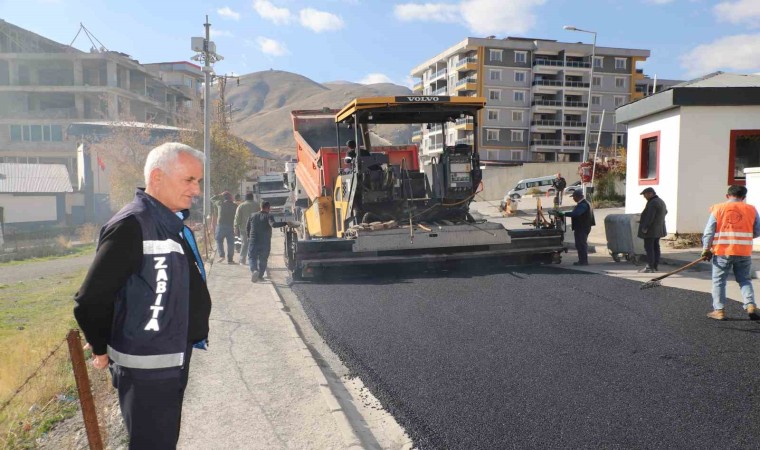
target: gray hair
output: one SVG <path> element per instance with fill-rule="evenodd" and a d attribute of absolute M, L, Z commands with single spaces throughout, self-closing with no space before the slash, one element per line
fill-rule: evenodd
<path fill-rule="evenodd" d="M 187 154 L 205 164 L 205 154 L 187 145 L 174 142 L 168 142 L 160 145 L 152 149 L 149 153 L 146 160 L 144 168 L 144 175 L 146 187 L 149 183 L 150 175 L 154 169 L 160 169 L 165 172 L 169 172 L 172 166 L 176 161 L 180 153 Z"/>

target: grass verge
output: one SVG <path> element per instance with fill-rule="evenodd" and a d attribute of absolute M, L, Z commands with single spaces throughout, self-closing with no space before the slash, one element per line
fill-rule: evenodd
<path fill-rule="evenodd" d="M 22 449 L 35 447 L 35 440 L 51 429 L 54 424 L 77 411 L 76 393 L 65 338 L 68 329 L 76 326 L 72 313 L 73 295 L 81 284 L 86 271 L 82 270 L 73 273 L 9 284 L 0 285 L 0 346 L 3 350 L 0 354 L 0 407 L 12 398 L 6 409 L 0 411 L 0 448 Z M 16 389 L 36 370 L 36 374 L 17 394 Z M 40 369 L 41 362 L 57 348 L 52 355 Z"/>
<path fill-rule="evenodd" d="M 21 251 L 4 255 L 3 256 L 7 258 L 15 258 L 5 262 L 0 262 L 0 268 L 35 262 L 74 257 L 94 252 L 96 247 L 95 243 L 67 247 L 56 245 L 47 246 L 26 251 Z"/>

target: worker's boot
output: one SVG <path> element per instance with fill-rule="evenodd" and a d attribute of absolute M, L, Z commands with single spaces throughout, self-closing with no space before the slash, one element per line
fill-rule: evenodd
<path fill-rule="evenodd" d="M 751 304 L 747 305 L 746 311 L 751 321 L 752 320 L 760 320 L 760 314 L 758 314 L 756 306 L 754 304 Z"/>
<path fill-rule="evenodd" d="M 725 320 L 725 314 L 724 310 L 720 309 L 721 310 L 715 310 L 710 313 L 707 314 L 707 317 L 716 320 L 721 320 L 719 321 Z"/>
<path fill-rule="evenodd" d="M 259 273 L 259 272 L 255 270 L 252 272 L 251 281 L 254 282 L 254 283 L 260 280 Z"/>

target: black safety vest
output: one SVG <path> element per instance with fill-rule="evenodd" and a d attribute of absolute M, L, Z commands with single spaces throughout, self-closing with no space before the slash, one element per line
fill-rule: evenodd
<path fill-rule="evenodd" d="M 116 302 L 110 340 L 107 351 L 110 358 L 117 365 L 132 369 L 158 369 L 179 368 L 183 366 L 188 342 L 189 288 L 189 266 L 182 244 L 183 220 L 158 201 L 143 191 L 138 190 L 133 201 L 120 210 L 101 230 L 101 237 L 111 225 L 131 216 L 138 221 L 142 234 L 142 264 L 139 272 L 132 275 L 120 291 Z"/>

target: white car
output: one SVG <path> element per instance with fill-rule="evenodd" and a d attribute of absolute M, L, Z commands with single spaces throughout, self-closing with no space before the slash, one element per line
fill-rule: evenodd
<path fill-rule="evenodd" d="M 575 191 L 576 190 L 580 190 L 581 188 L 581 181 L 579 180 L 572 184 L 567 186 L 565 189 L 565 195 L 572 195 Z"/>

